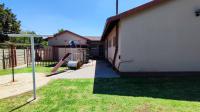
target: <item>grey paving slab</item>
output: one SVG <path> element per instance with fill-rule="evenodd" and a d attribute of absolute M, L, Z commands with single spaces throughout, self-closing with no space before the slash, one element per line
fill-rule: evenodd
<path fill-rule="evenodd" d="M 90 61 L 90 63 L 84 65 L 78 70 L 69 70 L 63 73 L 58 74 L 50 77 L 53 79 L 80 79 L 97 78 L 118 78 L 119 76 L 115 71 L 114 72 L 112 68 L 109 64 L 104 61 L 98 61 L 94 60 L 96 61 Z"/>

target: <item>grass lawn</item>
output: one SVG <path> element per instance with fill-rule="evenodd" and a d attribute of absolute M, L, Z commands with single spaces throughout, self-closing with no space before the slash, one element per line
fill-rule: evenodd
<path fill-rule="evenodd" d="M 122 79 L 87 79 L 83 80 L 79 79 L 75 80 L 56 80 L 51 82 L 46 86 L 41 88 L 37 91 L 39 99 L 35 102 L 27 103 L 25 101 L 31 97 L 31 93 L 27 93 L 17 96 L 5 99 L 0 100 L 0 112 L 5 112 L 14 110 L 18 112 L 199 112 L 200 108 L 200 83 L 199 78 L 142 78 Z"/>
<path fill-rule="evenodd" d="M 43 67 L 37 66 L 36 68 L 36 72 L 39 73 L 44 73 L 48 75 L 51 73 L 52 67 Z M 32 72 L 32 68 L 30 67 L 28 68 L 15 69 L 15 74 L 24 73 L 31 73 Z M 11 69 L 7 69 L 5 70 L 0 70 L 0 76 L 11 74 L 12 74 L 12 73 Z M 58 70 L 65 70 L 66 68 L 67 67 L 62 67 Z"/>

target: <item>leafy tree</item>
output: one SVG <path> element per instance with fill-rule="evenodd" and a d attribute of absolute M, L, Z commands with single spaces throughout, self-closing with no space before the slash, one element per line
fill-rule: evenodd
<path fill-rule="evenodd" d="M 58 30 L 58 34 L 59 33 L 66 31 L 62 28 Z"/>
<path fill-rule="evenodd" d="M 9 37 L 6 35 L 0 34 L 0 43 L 3 43 L 5 41 L 9 41 Z"/>
<path fill-rule="evenodd" d="M 34 40 L 35 44 L 39 46 L 48 46 L 47 42 L 41 37 L 35 37 Z M 24 38 L 24 40 L 19 38 L 17 42 L 20 43 L 20 41 L 24 41 L 22 43 L 30 44 L 30 39 L 28 38 Z M 35 35 L 37 34 L 33 31 L 22 31 L 21 34 L 35 34 Z"/>
<path fill-rule="evenodd" d="M 21 22 L 17 20 L 16 16 L 12 11 L 11 9 L 7 8 L 6 8 L 4 4 L 0 4 L 0 35 L 1 33 L 0 40 L 2 41 L 6 41 L 2 39 L 6 39 L 5 38 L 4 34 L 19 33 L 20 33 L 20 30 Z M 6 40 L 8 40 L 7 37 Z"/>

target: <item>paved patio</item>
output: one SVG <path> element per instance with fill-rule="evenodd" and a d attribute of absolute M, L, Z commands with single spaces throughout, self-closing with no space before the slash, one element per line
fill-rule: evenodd
<path fill-rule="evenodd" d="M 120 76 L 114 71 L 113 70 L 109 64 L 104 61 L 96 61 L 92 60 L 94 61 L 90 61 L 90 63 L 86 64 L 81 67 L 81 69 L 77 70 L 70 70 L 66 72 L 62 73 L 52 76 L 50 77 L 53 79 L 79 79 L 96 78 L 117 78 Z"/>

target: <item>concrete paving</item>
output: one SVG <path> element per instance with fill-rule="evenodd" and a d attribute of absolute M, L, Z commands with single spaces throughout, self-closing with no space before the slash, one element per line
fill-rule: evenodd
<path fill-rule="evenodd" d="M 78 70 L 69 70 L 66 72 L 56 75 L 50 77 L 46 77 L 45 74 L 37 73 L 36 74 L 36 86 L 37 88 L 41 87 L 46 84 L 53 79 L 85 79 L 104 78 L 118 78 L 119 76 L 112 68 L 109 64 L 103 61 L 90 61 L 90 63 L 84 65 Z M 33 85 L 32 78 L 32 73 L 25 73 L 21 74 L 15 75 L 15 82 L 11 82 L 11 75 L 0 76 L 0 99 L 6 98 L 12 96 L 18 95 L 32 90 L 32 83 Z"/>
<path fill-rule="evenodd" d="M 15 82 L 12 82 L 11 79 L 12 79 L 11 75 L 0 76 L 0 99 L 6 98 L 12 96 L 18 95 L 29 91 L 32 91 L 33 88 L 32 73 L 22 73 L 24 74 L 19 74 L 15 75 Z M 37 88 L 42 87 L 42 86 L 47 84 L 50 80 L 50 78 L 46 77 L 45 74 L 37 73 L 36 74 L 36 86 Z"/>
<path fill-rule="evenodd" d="M 23 65 L 21 65 L 13 68 L 17 69 L 26 68 L 28 66 L 25 64 Z"/>
<path fill-rule="evenodd" d="M 63 73 L 58 74 L 50 77 L 50 78 L 55 79 L 80 79 L 97 78 L 118 78 L 119 76 L 115 71 L 114 72 L 112 68 L 109 64 L 104 61 L 90 61 L 90 63 L 84 65 L 78 70 L 69 70 Z"/>

